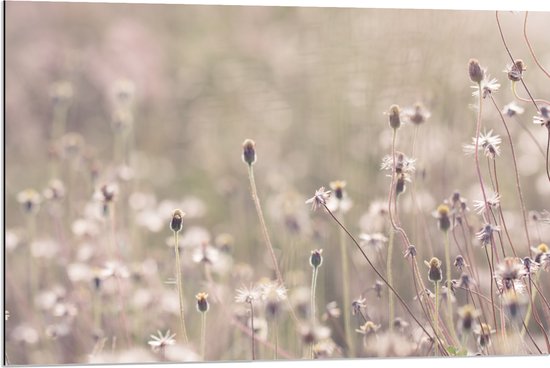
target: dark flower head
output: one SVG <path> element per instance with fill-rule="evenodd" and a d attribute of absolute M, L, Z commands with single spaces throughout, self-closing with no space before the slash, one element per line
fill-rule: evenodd
<path fill-rule="evenodd" d="M 199 312 L 204 313 L 208 311 L 209 309 L 209 304 L 207 300 L 208 296 L 208 294 L 204 292 L 200 292 L 195 296 L 197 301 L 197 309 Z"/>
<path fill-rule="evenodd" d="M 476 59 L 470 59 L 469 62 L 469 76 L 472 81 L 476 83 L 481 83 L 485 76 L 485 72 L 481 67 L 478 60 Z"/>
<path fill-rule="evenodd" d="M 313 268 L 317 268 L 320 267 L 323 261 L 322 253 L 322 249 L 319 249 L 311 251 L 310 264 Z"/>
<path fill-rule="evenodd" d="M 183 226 L 183 218 L 185 215 L 185 213 L 178 209 L 177 209 L 175 210 L 174 210 L 170 224 L 170 226 L 171 230 L 175 232 L 179 232 L 182 230 Z"/>
<path fill-rule="evenodd" d="M 434 257 L 429 261 L 430 262 L 424 261 L 427 266 L 428 266 L 429 270 L 428 275 L 428 279 L 433 282 L 439 282 L 443 279 L 441 267 L 441 262 L 438 258 Z"/>
<path fill-rule="evenodd" d="M 242 156 L 243 162 L 244 162 L 250 166 L 254 164 L 256 162 L 257 158 L 255 147 L 255 143 L 254 141 L 250 139 L 246 139 L 243 143 L 243 152 Z"/>

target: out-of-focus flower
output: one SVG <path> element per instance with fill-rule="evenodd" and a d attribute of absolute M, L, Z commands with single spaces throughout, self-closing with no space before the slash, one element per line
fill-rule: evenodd
<path fill-rule="evenodd" d="M 525 109 L 517 104 L 514 100 L 512 102 L 504 106 L 501 112 L 505 115 L 512 117 L 516 115 L 522 115 Z"/>
<path fill-rule="evenodd" d="M 548 106 L 544 106 L 540 107 L 539 111 L 536 116 L 533 117 L 533 123 L 547 128 L 550 129 L 550 107 Z"/>
<path fill-rule="evenodd" d="M 21 204 L 24 212 L 28 214 L 36 214 L 39 210 L 42 199 L 40 195 L 36 190 L 32 189 L 26 189 L 18 193 L 17 197 L 17 201 Z"/>
<path fill-rule="evenodd" d="M 473 203 L 473 207 L 475 211 L 479 214 L 481 214 L 485 211 L 487 207 L 489 208 L 496 209 L 499 207 L 500 203 L 500 195 L 496 192 L 486 197 L 488 198 L 487 199 L 487 203 L 482 200 L 474 200 Z"/>
<path fill-rule="evenodd" d="M 331 191 L 325 191 L 325 187 L 322 187 L 317 190 L 316 191 L 314 196 L 306 201 L 305 203 L 308 204 L 312 204 L 312 211 L 315 211 L 317 208 L 322 207 L 327 204 L 326 203 L 327 199 L 330 198 Z"/>
<path fill-rule="evenodd" d="M 488 132 L 481 133 L 478 140 L 478 151 L 483 151 L 486 157 L 493 159 L 500 155 L 500 145 L 502 141 L 499 135 L 493 135 L 493 131 L 491 130 Z M 472 137 L 472 144 L 463 144 L 463 150 L 466 155 L 471 155 L 475 154 L 476 144 L 476 137 Z"/>

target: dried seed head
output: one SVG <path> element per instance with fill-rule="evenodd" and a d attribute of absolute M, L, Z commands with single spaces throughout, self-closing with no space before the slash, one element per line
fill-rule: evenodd
<path fill-rule="evenodd" d="M 323 260 L 322 253 L 322 249 L 319 249 L 311 251 L 310 264 L 314 269 L 318 268 L 322 264 Z"/>
<path fill-rule="evenodd" d="M 172 231 L 177 232 L 181 231 L 183 227 L 183 218 L 185 215 L 185 213 L 178 209 L 174 210 L 170 224 L 170 227 Z"/>
<path fill-rule="evenodd" d="M 204 292 L 200 292 L 195 296 L 197 300 L 197 310 L 202 313 L 208 312 L 209 308 L 209 304 L 207 300 L 208 296 L 208 294 Z"/>
<path fill-rule="evenodd" d="M 465 261 L 462 255 L 457 255 L 454 262 L 454 266 L 460 271 L 462 271 L 462 270 L 466 265 Z"/>
<path fill-rule="evenodd" d="M 243 151 L 242 158 L 243 162 L 244 162 L 250 166 L 254 164 L 256 162 L 257 156 L 256 157 L 255 143 L 254 141 L 250 139 L 246 139 L 243 143 Z"/>
<path fill-rule="evenodd" d="M 438 258 L 434 257 L 429 261 L 429 262 L 425 261 L 425 264 L 429 267 L 428 278 L 430 281 L 435 282 L 439 282 L 443 279 L 441 267 L 441 262 Z"/>
<path fill-rule="evenodd" d="M 478 60 L 476 59 L 470 59 L 469 62 L 469 76 L 472 81 L 476 83 L 480 83 L 484 79 L 485 73 L 483 69 L 481 67 Z"/>
<path fill-rule="evenodd" d="M 416 257 L 417 253 L 416 247 L 415 246 L 411 244 L 411 246 L 410 244 L 405 252 L 404 256 L 405 258 L 410 257 Z"/>
<path fill-rule="evenodd" d="M 517 59 L 512 65 L 508 67 L 507 73 L 508 79 L 514 82 L 519 82 L 522 78 L 522 74 L 526 69 L 524 62 L 520 59 Z"/>
<path fill-rule="evenodd" d="M 399 106 L 394 104 L 395 105 L 391 105 L 388 113 L 389 117 L 389 124 L 392 129 L 397 129 L 400 127 L 401 123 L 400 114 L 400 110 Z"/>

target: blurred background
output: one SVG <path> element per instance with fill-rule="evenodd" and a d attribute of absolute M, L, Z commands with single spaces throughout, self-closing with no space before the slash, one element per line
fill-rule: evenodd
<path fill-rule="evenodd" d="M 253 138 L 259 159 L 254 166 L 256 181 L 273 241 L 289 288 L 309 285 L 310 271 L 308 260 L 311 249 L 324 248 L 325 261 L 319 275 L 319 298 L 326 303 L 340 298 L 338 228 L 321 212 L 311 214 L 305 202 L 319 187 L 343 179 L 353 205 L 345 217 L 351 233 L 373 232 L 372 204 L 387 198 L 389 178 L 380 168 L 382 157 L 390 153 L 391 133 L 385 113 L 392 103 L 407 108 L 420 101 L 432 114 L 417 130 L 415 186 L 432 244 L 427 245 L 413 213 L 409 190 L 400 199 L 401 220 L 417 246 L 420 260 L 443 255 L 442 238 L 431 212 L 457 189 L 468 199 L 481 199 L 472 156 L 465 156 L 461 147 L 475 135 L 475 109 L 467 69 L 468 60 L 474 56 L 503 86 L 494 96 L 501 108 L 514 99 L 504 70 L 510 61 L 500 38 L 494 12 L 120 4 L 6 2 L 6 44 L 6 308 L 11 314 L 6 324 L 7 352 L 14 363 L 85 363 L 99 337 L 90 332 L 91 268 L 104 264 L 97 250 L 106 241 L 102 221 L 91 231 L 94 194 L 102 184 L 117 183 L 117 240 L 133 279 L 113 294 L 124 293 L 131 322 L 146 307 L 148 312 L 132 329 L 131 340 L 143 348 L 156 329 L 177 329 L 177 296 L 166 282 L 173 278 L 173 255 L 168 224 L 173 209 L 179 207 L 187 213 L 186 224 L 190 253 L 206 241 L 219 249 L 227 245 L 232 264 L 215 276 L 228 298 L 209 313 L 219 326 L 219 336 L 210 346 L 210 360 L 248 358 L 243 351 L 225 349 L 233 340 L 226 318 L 214 311 L 225 303 L 234 304 L 234 288 L 273 275 L 250 194 L 246 168 L 241 159 L 243 139 Z M 524 102 L 525 114 L 507 120 L 513 135 L 527 211 L 550 209 L 550 187 L 544 174 L 544 158 L 520 121 L 545 148 L 547 132 L 531 123 L 535 106 Z M 548 81 L 534 65 L 522 36 L 523 13 L 500 12 L 502 26 L 514 57 L 526 61 L 525 79 L 534 97 L 548 98 Z M 508 143 L 504 134 L 499 169 L 502 203 L 513 240 L 524 240 Z M 57 209 L 42 201 L 31 237 L 28 217 L 17 195 L 29 187 L 41 193 L 53 178 L 59 178 L 67 190 Z M 529 12 L 528 36 L 543 65 L 550 65 L 548 13 Z M 65 315 L 32 312 L 40 308 L 39 290 L 77 307 L 74 317 L 62 333 L 54 329 Z M 375 279 L 363 262 L 352 255 L 352 298 L 360 297 Z M 200 291 L 204 277 L 189 255 L 187 269 L 189 314 L 193 315 L 193 295 Z M 483 114 L 485 130 L 505 134 L 497 112 L 487 100 Z M 414 124 L 400 128 L 396 148 L 411 156 Z M 32 298 L 25 295 L 29 266 L 38 274 L 38 288 Z M 549 236 L 548 228 L 530 222 L 534 246 Z M 404 296 L 411 301 L 414 293 L 407 284 L 410 274 L 395 275 Z M 123 336 L 106 318 L 101 336 Z M 176 295 L 176 309 L 162 302 L 157 293 Z M 53 286 L 62 288 L 63 298 L 51 295 Z M 189 322 L 198 329 L 199 320 Z"/>

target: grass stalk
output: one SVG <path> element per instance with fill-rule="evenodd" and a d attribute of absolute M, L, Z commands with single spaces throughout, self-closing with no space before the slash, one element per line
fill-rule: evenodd
<path fill-rule="evenodd" d="M 179 249 L 179 239 L 178 232 L 174 231 L 175 248 L 176 262 L 176 280 L 178 291 L 180 311 L 180 325 L 181 331 L 183 338 L 184 343 L 186 344 L 188 343 L 188 339 L 185 322 L 184 307 L 184 295 L 183 282 L 181 272 L 181 263 Z"/>

